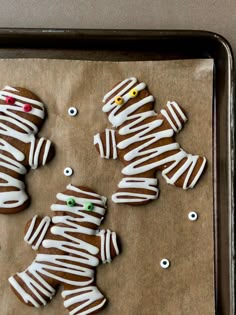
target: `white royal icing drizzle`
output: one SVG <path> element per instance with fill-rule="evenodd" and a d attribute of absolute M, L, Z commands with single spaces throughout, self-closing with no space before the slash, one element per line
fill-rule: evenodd
<path fill-rule="evenodd" d="M 158 131 L 153 131 L 162 126 L 164 120 L 160 119 L 146 120 L 157 116 L 156 112 L 152 110 L 139 113 L 134 113 L 146 104 L 154 101 L 154 97 L 150 95 L 134 103 L 127 107 L 123 108 L 115 103 L 115 98 L 120 95 L 123 99 L 123 107 L 132 97 L 129 92 L 137 82 L 136 78 L 131 77 L 123 81 L 106 94 L 104 98 L 105 105 L 103 107 L 103 111 L 108 113 L 108 118 L 114 127 L 119 127 L 118 131 L 119 135 L 128 137 L 124 140 L 120 142 L 116 145 L 119 150 L 128 149 L 128 151 L 124 156 L 124 160 L 130 163 L 123 168 L 122 173 L 127 176 L 133 176 L 147 172 L 156 169 L 161 166 L 171 163 L 168 167 L 163 170 L 162 174 L 169 184 L 174 185 L 179 178 L 187 171 L 183 185 L 183 189 L 193 188 L 202 173 L 207 159 L 204 158 L 201 166 L 190 185 L 189 180 L 200 156 L 188 154 L 180 148 L 177 142 L 157 147 L 155 143 L 161 139 L 173 137 L 174 132 L 179 132 L 182 128 L 182 123 L 178 116 L 186 123 L 187 118 L 176 102 L 168 102 L 167 107 L 168 111 L 164 109 L 160 112 L 168 122 L 171 128 Z M 158 193 L 153 198 L 153 195 L 139 194 L 132 192 L 119 192 L 113 195 L 113 202 L 140 202 L 146 200 L 157 198 Z M 147 179 L 142 182 L 136 181 L 136 176 L 131 186 L 126 177 L 119 183 L 119 188 L 131 188 L 152 190 Z M 95 144 L 99 144 L 99 150 L 102 157 L 106 157 L 104 153 L 104 145 L 106 149 L 107 142 L 103 144 L 99 135 L 95 135 Z M 180 167 L 170 179 L 167 174 L 184 159 L 186 159 L 183 166 Z M 178 152 L 158 161 L 152 161 L 165 153 L 173 150 L 178 150 Z M 134 87 L 138 92 L 146 88 L 146 83 L 139 83 Z M 154 147 L 149 149 L 152 144 Z M 111 96 L 111 100 L 107 101 Z M 121 90 L 117 93 L 120 88 Z"/>
<path fill-rule="evenodd" d="M 62 283 L 75 286 L 75 290 L 69 291 L 64 291 L 62 294 L 65 298 L 72 293 L 67 292 L 82 293 L 74 298 L 68 298 L 64 305 L 75 304 L 77 300 L 85 301 L 84 298 L 89 298 L 90 304 L 104 296 L 94 287 L 86 287 L 94 282 L 94 271 L 92 268 L 99 264 L 99 252 L 103 263 L 111 262 L 111 242 L 118 256 L 119 252 L 115 233 L 108 230 L 97 230 L 105 213 L 106 199 L 95 193 L 84 191 L 72 185 L 68 185 L 69 194 L 58 193 L 56 198 L 60 201 L 67 201 L 69 197 L 75 199 L 76 205 L 71 208 L 65 204 L 54 204 L 50 207 L 52 211 L 61 211 L 67 214 L 55 216 L 52 219 L 53 226 L 49 229 L 54 236 L 60 236 L 60 240 L 43 239 L 48 229 L 48 224 L 50 224 L 48 217 L 44 218 L 34 233 L 33 232 L 37 216 L 34 217 L 24 239 L 31 245 L 39 235 L 40 230 L 43 235 L 39 237 L 36 246 L 40 243 L 44 248 L 61 250 L 65 254 L 37 254 L 35 261 L 23 272 L 17 274 L 28 287 L 33 294 L 39 299 L 42 304 L 46 304 L 45 296 L 51 298 L 55 292 L 53 288 L 48 284 L 45 286 L 43 276 L 57 280 Z M 41 306 L 33 297 L 28 295 L 12 276 L 9 280 L 14 288 L 26 303 L 31 302 L 35 307 Z M 92 235 L 100 237 L 100 248 L 93 245 L 79 238 L 78 234 Z M 92 202 L 94 207 L 92 212 L 86 211 L 84 207 L 85 202 Z M 84 221 L 94 225 L 94 228 L 88 228 L 81 225 Z M 84 194 L 84 198 L 74 197 L 73 192 Z M 94 288 L 91 293 L 85 294 L 90 288 Z M 39 283 L 35 282 L 31 275 L 36 277 Z M 70 275 L 76 275 L 75 280 L 71 279 Z M 92 213 L 98 213 L 100 217 L 93 216 Z M 62 277 L 56 272 L 63 272 Z M 70 214 L 78 215 L 78 217 L 71 216 Z M 75 314 L 74 309 L 70 314 Z M 77 287 L 85 287 L 80 290 Z M 83 309 L 87 303 L 83 303 Z M 82 312 L 78 314 L 90 314 Z M 83 280 L 77 279 L 82 276 Z M 45 287 L 48 288 L 45 294 Z"/>
<path fill-rule="evenodd" d="M 0 104 L 0 136 L 5 137 L 9 137 L 30 145 L 29 162 L 29 166 L 33 169 L 38 167 L 40 151 L 46 140 L 42 164 L 44 165 L 47 159 L 51 144 L 51 142 L 43 138 L 39 139 L 37 146 L 35 135 L 38 131 L 37 126 L 30 121 L 20 116 L 20 112 L 24 112 L 23 107 L 25 103 L 38 106 L 39 108 L 32 107 L 32 110 L 28 114 L 36 116 L 43 119 L 45 114 L 44 110 L 44 106 L 41 102 L 14 94 L 13 92 L 19 92 L 15 89 L 7 86 L 0 92 L 0 99 L 5 101 L 6 97 L 12 97 L 17 101 L 12 105 L 4 104 Z M 24 182 L 2 172 L 0 172 L 0 178 L 7 182 L 0 183 L 0 187 L 15 187 L 17 191 L 0 192 L 0 208 L 14 208 L 22 205 L 29 198 L 25 192 L 25 187 Z M 0 153 L 0 165 L 10 170 L 22 175 L 26 174 L 27 170 L 20 162 L 24 161 L 25 155 L 10 143 L 2 138 L 0 138 L 0 149 L 4 153 Z M 22 131 L 17 131 L 14 127 L 10 127 L 7 123 L 18 127 Z M 10 153 L 11 157 L 5 156 L 4 151 Z M 19 113 L 13 113 L 12 110 Z"/>

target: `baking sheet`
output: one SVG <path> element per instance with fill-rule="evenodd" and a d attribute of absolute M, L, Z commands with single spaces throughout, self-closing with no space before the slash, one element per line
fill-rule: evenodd
<path fill-rule="evenodd" d="M 109 209 L 103 226 L 118 232 L 122 242 L 122 254 L 110 264 L 98 268 L 97 282 L 101 290 L 109 300 L 109 304 L 100 314 L 149 315 L 214 314 L 214 255 L 213 232 L 212 151 L 212 94 L 213 60 L 193 60 L 134 62 L 107 62 L 30 59 L 8 60 L 0 60 L 1 78 L 0 85 L 22 86 L 31 89 L 47 104 L 48 116 L 40 134 L 49 138 L 56 144 L 56 155 L 53 161 L 45 167 L 31 172 L 27 177 L 28 190 L 32 198 L 31 206 L 20 214 L 0 217 L 0 264 L 1 268 L 0 285 L 0 308 L 3 315 L 66 314 L 60 293 L 44 308 L 39 310 L 26 307 L 17 300 L 8 285 L 7 279 L 10 275 L 27 267 L 36 253 L 23 242 L 23 229 L 26 222 L 35 214 L 50 215 L 50 205 L 54 202 L 56 193 L 64 190 L 68 183 L 90 187 L 109 198 Z M 102 160 L 97 153 L 93 145 L 93 135 L 110 126 L 106 116 L 101 110 L 103 95 L 117 82 L 129 76 L 134 76 L 148 84 L 149 89 L 156 99 L 155 109 L 159 111 L 170 99 L 180 103 L 187 112 L 189 120 L 177 139 L 186 151 L 206 156 L 208 161 L 207 171 L 193 190 L 186 191 L 167 185 L 159 173 L 159 186 L 161 193 L 159 199 L 139 208 L 111 203 L 110 198 L 121 178 L 122 162 Z M 159 261 L 165 257 L 171 260 L 171 267 L 167 270 L 160 269 Z M 188 221 L 187 216 L 189 211 L 197 211 L 200 219 L 195 223 Z M 74 177 L 66 178 L 62 172 L 67 165 L 74 169 Z M 79 110 L 79 115 L 75 117 L 68 116 L 67 109 L 71 106 L 76 106 Z"/>

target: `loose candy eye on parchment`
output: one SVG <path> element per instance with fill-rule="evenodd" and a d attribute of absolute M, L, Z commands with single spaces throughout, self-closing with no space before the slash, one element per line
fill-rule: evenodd
<path fill-rule="evenodd" d="M 166 269 L 170 267 L 170 261 L 167 259 L 165 258 L 160 261 L 160 266 L 164 269 Z"/>
<path fill-rule="evenodd" d="M 75 107 L 70 107 L 68 110 L 68 114 L 73 117 L 74 115 L 75 117 L 78 113 L 78 109 Z"/>
<path fill-rule="evenodd" d="M 73 169 L 70 167 L 66 167 L 64 170 L 64 175 L 68 177 L 73 175 Z"/>
<path fill-rule="evenodd" d="M 189 220 L 192 221 L 196 221 L 198 219 L 198 215 L 197 212 L 191 211 L 193 212 L 189 212 L 188 217 Z"/>

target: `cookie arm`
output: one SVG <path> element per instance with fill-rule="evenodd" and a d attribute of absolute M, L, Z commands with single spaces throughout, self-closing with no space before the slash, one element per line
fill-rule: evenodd
<path fill-rule="evenodd" d="M 161 114 L 163 117 L 168 123 L 170 127 L 175 133 L 179 133 L 181 130 L 184 124 L 187 120 L 186 114 L 185 114 L 183 110 L 176 102 L 172 101 L 168 101 L 167 104 L 164 109 L 161 110 Z"/>
<path fill-rule="evenodd" d="M 98 241 L 97 241 L 99 249 L 99 253 L 98 257 L 100 261 L 104 264 L 107 263 L 111 263 L 113 258 L 118 255 L 119 255 L 119 246 L 116 233 L 109 230 L 100 230 L 97 235 Z"/>
<path fill-rule="evenodd" d="M 106 129 L 104 132 L 96 134 L 94 137 L 94 144 L 99 153 L 102 158 L 111 159 L 117 159 L 117 153 L 116 134 L 117 132 L 114 130 L 110 129 Z"/>
<path fill-rule="evenodd" d="M 38 250 L 47 232 L 51 225 L 51 218 L 47 216 L 43 218 L 41 218 L 36 215 L 26 224 L 25 231 L 24 241 L 28 243 L 32 248 L 34 250 Z"/>
<path fill-rule="evenodd" d="M 35 138 L 31 141 L 28 160 L 29 165 L 32 169 L 36 169 L 38 167 L 43 165 L 43 166 L 52 159 L 54 152 L 54 150 L 51 141 L 43 137 L 39 138 Z"/>

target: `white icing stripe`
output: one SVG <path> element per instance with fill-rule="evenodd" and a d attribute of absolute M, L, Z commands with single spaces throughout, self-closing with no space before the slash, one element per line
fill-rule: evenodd
<path fill-rule="evenodd" d="M 117 151 L 115 135 L 115 130 L 110 129 L 106 129 L 105 132 L 105 143 L 103 144 L 100 134 L 95 135 L 94 138 L 94 145 L 98 145 L 99 149 L 100 156 L 103 158 L 109 159 L 112 157 L 113 159 L 117 159 Z M 110 144 L 111 142 L 112 146 Z"/>
<path fill-rule="evenodd" d="M 129 92 L 137 81 L 134 77 L 124 80 L 117 86 L 106 94 L 104 98 L 105 104 L 102 110 L 108 114 L 108 119 L 115 127 L 119 127 L 118 134 L 124 136 L 128 136 L 124 140 L 119 142 L 116 147 L 120 150 L 127 150 L 124 156 L 124 160 L 128 162 L 121 172 L 127 176 L 133 176 L 146 173 L 151 170 L 156 170 L 166 164 L 170 164 L 162 173 L 168 183 L 173 184 L 185 173 L 183 189 L 193 188 L 197 181 L 203 171 L 205 163 L 191 181 L 191 184 L 189 181 L 197 163 L 199 156 L 194 156 L 181 150 L 179 144 L 174 142 L 165 145 L 159 146 L 158 141 L 172 138 L 175 132 L 179 132 L 182 128 L 182 124 L 187 121 L 187 118 L 179 106 L 176 102 L 167 102 L 168 113 L 164 108 L 161 112 L 170 125 L 170 129 L 163 129 L 164 120 L 156 118 L 156 112 L 152 110 L 138 113 L 136 112 L 146 104 L 154 101 L 154 97 L 150 95 L 138 100 L 129 106 L 124 106 L 129 101 L 132 96 Z M 149 199 L 154 199 L 152 195 L 134 192 L 119 191 L 111 198 L 116 202 L 141 202 Z M 119 188 L 137 188 L 151 190 L 147 181 L 130 185 L 126 178 L 119 183 Z M 183 159 L 186 159 L 184 165 L 178 168 L 173 176 L 169 179 L 167 175 L 176 166 L 180 164 Z M 115 104 L 115 98 L 120 95 L 123 99 L 122 106 Z M 146 87 L 145 83 L 141 83 L 135 86 L 136 91 L 140 91 Z M 96 138 L 99 148 L 104 147 L 98 134 Z M 170 155 L 164 159 L 161 157 L 166 154 Z M 171 154 L 172 150 L 177 150 L 177 153 Z M 117 89 L 121 89 L 120 93 Z M 108 99 L 113 95 L 109 101 Z"/>
<path fill-rule="evenodd" d="M 110 143 L 109 130 L 107 129 L 105 130 L 106 142 L 106 153 L 105 158 L 106 158 L 108 159 L 110 155 Z"/>
<path fill-rule="evenodd" d="M 31 168 L 36 169 L 38 167 L 39 157 L 40 151 L 44 141 L 46 140 L 44 138 L 40 138 L 40 140 L 38 141 L 36 149 L 34 153 L 33 164 L 31 167 Z"/>
<path fill-rule="evenodd" d="M 119 255 L 119 249 L 117 243 L 117 237 L 115 232 L 112 232 L 112 242 L 116 252 L 116 255 Z"/>
<path fill-rule="evenodd" d="M 99 235 L 101 239 L 101 250 L 100 248 L 101 252 L 101 259 L 103 263 L 106 263 L 105 250 L 105 230 L 101 230 L 99 234 Z"/>
<path fill-rule="evenodd" d="M 5 86 L 3 90 L 10 90 L 16 92 L 20 92 L 18 90 L 14 88 L 9 86 Z"/>
<path fill-rule="evenodd" d="M 13 287 L 26 303 L 31 303 L 35 306 L 46 305 L 48 298 L 52 297 L 55 291 L 47 282 L 50 278 L 60 283 L 75 286 L 75 290 L 65 291 L 62 292 L 62 296 L 66 299 L 64 304 L 66 308 L 70 308 L 75 305 L 70 312 L 70 314 L 88 314 L 98 309 L 105 303 L 105 299 L 96 287 L 89 287 L 94 281 L 94 269 L 99 263 L 99 257 L 104 262 L 111 262 L 111 249 L 112 243 L 118 256 L 119 251 L 116 240 L 116 236 L 114 232 L 98 230 L 98 228 L 105 212 L 105 207 L 106 199 L 97 194 L 80 189 L 71 185 L 67 186 L 68 194 L 57 194 L 58 201 L 65 201 L 72 197 L 79 205 L 72 208 L 78 208 L 74 213 L 78 214 L 78 217 L 70 216 L 70 207 L 66 210 L 65 205 L 57 204 L 58 207 L 52 206 L 52 208 L 69 214 L 54 216 L 52 220 L 53 224 L 50 229 L 52 234 L 60 237 L 57 239 L 45 239 L 45 235 L 48 230 L 50 222 L 50 217 L 43 218 L 35 231 L 35 226 L 37 219 L 37 215 L 33 218 L 26 234 L 25 239 L 29 244 L 33 244 L 38 237 L 35 247 L 40 244 L 51 253 L 37 255 L 35 261 L 23 272 L 17 274 L 21 281 L 16 281 L 13 276 L 9 280 Z M 100 237 L 100 244 L 96 246 L 89 242 L 85 241 L 84 237 L 79 238 L 80 234 L 89 235 L 96 237 Z M 88 201 L 92 202 L 96 205 L 91 212 L 84 210 L 83 204 Z M 30 292 L 38 299 L 36 300 L 23 289 L 22 285 L 27 287 Z M 83 194 L 84 198 L 76 197 L 71 194 L 74 191 Z M 93 224 L 95 228 L 89 228 L 82 225 L 83 222 Z M 88 308 L 95 302 L 101 300 L 97 306 Z M 100 217 L 93 215 L 93 211 L 99 214 Z M 76 293 L 78 294 L 73 297 L 69 296 Z M 93 243 L 97 245 L 97 240 Z M 58 254 L 59 249 L 62 254 Z M 96 208 L 100 209 L 98 213 Z M 76 305 L 81 302 L 80 306 Z M 38 279 L 35 282 L 34 278 Z M 88 307 L 86 311 L 83 310 Z"/>
<path fill-rule="evenodd" d="M 31 223 L 24 238 L 24 242 L 25 241 L 28 243 L 30 237 L 33 231 L 35 224 L 36 221 L 38 216 L 36 214 L 31 221 Z"/>
<path fill-rule="evenodd" d="M 97 145 L 97 143 L 99 147 L 99 151 L 101 158 L 105 158 L 104 150 L 102 141 L 100 135 L 101 134 L 98 134 L 94 136 L 94 145 Z"/>
<path fill-rule="evenodd" d="M 201 166 L 198 172 L 195 176 L 195 177 L 192 182 L 190 186 L 188 187 L 193 188 L 195 186 L 200 177 L 203 172 L 206 165 L 206 159 L 207 158 L 203 157 L 203 161 Z"/>
<path fill-rule="evenodd" d="M 64 304 L 65 308 L 69 308 L 79 303 L 80 305 L 74 308 L 73 309 L 73 310 L 68 313 L 71 315 L 85 315 L 93 313 L 101 308 L 102 308 L 106 301 L 106 300 L 100 291 L 94 286 L 90 286 L 85 288 L 80 288 L 72 290 L 66 290 L 62 291 L 62 297 L 67 300 L 65 300 Z M 91 308 L 89 306 L 95 302 L 101 300 L 101 302 L 97 305 Z M 84 308 L 89 308 L 85 311 L 83 311 Z M 74 295 L 71 297 L 69 296 Z"/>
<path fill-rule="evenodd" d="M 7 96 L 12 97 L 17 100 L 13 105 L 4 104 L 0 104 L 0 147 L 1 151 L 0 158 L 0 166 L 1 166 L 17 174 L 26 174 L 27 171 L 24 165 L 20 163 L 24 161 L 26 157 L 21 151 L 14 146 L 14 140 L 21 144 L 26 144 L 30 146 L 29 164 L 32 168 L 36 168 L 38 166 L 39 160 L 38 160 L 43 143 L 45 139 L 41 138 L 38 143 L 36 150 L 35 149 L 35 135 L 38 131 L 38 127 L 31 121 L 22 117 L 24 103 L 40 106 L 40 109 L 32 106 L 32 110 L 26 114 L 36 116 L 42 119 L 44 118 L 44 107 L 43 103 L 24 97 L 14 94 L 17 90 L 8 86 L 4 88 L 13 92 L 0 91 L 0 100 L 5 100 Z M 0 179 L 7 181 L 5 182 L 0 182 L 0 208 L 14 208 L 23 205 L 28 198 L 24 190 L 25 186 L 23 182 L 15 178 L 14 173 L 12 177 L 0 171 Z M 6 192 L 1 192 L 2 187 L 12 187 L 12 191 Z M 49 146 L 44 152 L 44 160 L 46 160 L 49 150 Z M 10 153 L 11 157 L 6 156 L 5 153 Z M 13 142 L 9 139 L 13 138 Z"/>
<path fill-rule="evenodd" d="M 110 247 L 110 242 L 111 234 L 110 230 L 107 230 L 106 233 L 106 260 L 109 264 L 111 262 L 111 258 Z"/>
<path fill-rule="evenodd" d="M 46 144 L 45 146 L 43 158 L 42 163 L 43 167 L 45 165 L 47 160 L 51 145 L 51 141 L 50 140 L 46 140 Z"/>
<path fill-rule="evenodd" d="M 116 159 L 117 157 L 117 149 L 116 145 L 115 132 L 114 130 L 110 130 L 111 135 L 112 139 L 112 145 L 113 159 Z"/>

